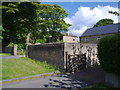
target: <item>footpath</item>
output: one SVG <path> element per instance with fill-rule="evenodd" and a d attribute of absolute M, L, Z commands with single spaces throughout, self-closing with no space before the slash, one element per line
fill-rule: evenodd
<path fill-rule="evenodd" d="M 105 74 L 104 70 L 102 70 L 98 65 L 97 67 L 87 68 L 89 69 L 84 69 L 79 72 L 74 73 L 58 74 L 53 73 L 55 72 L 49 73 L 48 73 L 40 75 L 36 75 L 25 77 L 17 78 L 12 80 L 16 80 L 16 81 L 8 83 L 3 83 L 5 82 L 13 81 L 11 80 L 3 80 L 2 84 L 2 88 L 60 88 L 67 89 L 78 88 L 82 88 L 92 85 L 96 83 L 102 82 L 103 83 L 105 79 Z M 4 58 L 19 58 L 23 56 L 4 56 L 6 57 L 1 57 Z M 27 79 L 25 78 L 30 78 L 32 79 Z M 22 79 L 26 79 L 26 80 L 20 80 Z M 41 76 L 43 77 L 40 77 Z"/>
<path fill-rule="evenodd" d="M 23 55 L 19 55 L 17 56 L 2 56 L 2 59 L 6 59 L 17 58 L 26 57 Z"/>

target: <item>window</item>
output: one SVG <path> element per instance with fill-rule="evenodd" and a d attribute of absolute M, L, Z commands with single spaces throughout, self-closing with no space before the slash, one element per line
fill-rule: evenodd
<path fill-rule="evenodd" d="M 101 38 L 102 37 L 97 37 L 97 40 L 100 40 Z"/>
<path fill-rule="evenodd" d="M 72 40 L 75 41 L 75 39 Z"/>
<path fill-rule="evenodd" d="M 90 40 L 87 38 L 85 38 L 85 42 L 88 42 Z"/>

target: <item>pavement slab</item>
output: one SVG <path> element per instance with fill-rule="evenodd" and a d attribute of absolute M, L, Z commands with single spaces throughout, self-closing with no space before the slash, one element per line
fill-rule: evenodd
<path fill-rule="evenodd" d="M 17 56 L 2 56 L 2 59 L 7 59 L 18 58 L 25 57 L 23 55 L 19 55 Z"/>
<path fill-rule="evenodd" d="M 75 80 L 74 80 L 68 75 L 62 75 L 58 74 L 60 75 L 55 75 L 39 78 L 27 80 L 16 82 L 9 83 L 5 84 L 2 85 L 2 88 L 62 88 L 66 89 L 75 88 L 82 88 L 87 86 L 90 85 L 86 82 Z"/>

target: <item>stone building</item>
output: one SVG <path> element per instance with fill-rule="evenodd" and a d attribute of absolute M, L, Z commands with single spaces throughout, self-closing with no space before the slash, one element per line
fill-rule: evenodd
<path fill-rule="evenodd" d="M 59 39 L 59 42 L 63 42 L 76 43 L 78 42 L 78 37 L 69 35 L 70 36 L 64 36 L 52 37 L 47 38 L 47 43 L 53 42 L 57 42 L 57 39 Z"/>
<path fill-rule="evenodd" d="M 78 38 L 75 36 L 63 36 L 63 42 L 76 43 L 78 42 Z"/>
<path fill-rule="evenodd" d="M 91 43 L 95 44 L 99 42 L 99 41 L 103 36 L 116 34 L 117 33 L 118 33 L 120 29 L 119 25 L 120 27 L 120 23 L 116 23 L 118 24 L 114 24 L 102 26 L 94 28 L 87 29 L 80 37 L 80 42 L 83 43 Z"/>

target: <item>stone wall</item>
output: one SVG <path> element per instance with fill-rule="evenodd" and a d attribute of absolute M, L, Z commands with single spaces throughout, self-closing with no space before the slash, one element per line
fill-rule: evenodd
<path fill-rule="evenodd" d="M 81 48 L 81 53 L 86 53 L 87 61 L 88 66 L 100 65 L 99 61 L 97 57 L 97 44 L 90 44 L 82 43 L 80 44 Z"/>
<path fill-rule="evenodd" d="M 34 59 L 41 61 L 46 61 L 48 63 L 59 67 L 62 68 L 64 67 L 64 57 L 63 59 L 64 55 L 64 43 L 45 43 L 45 44 L 31 45 L 28 46 L 28 57 Z"/>
<path fill-rule="evenodd" d="M 80 43 L 64 43 L 64 48 L 65 46 L 64 51 L 64 60 L 65 66 L 64 65 L 65 70 L 67 67 L 68 55 L 71 55 L 80 54 L 80 50 L 81 52 L 80 47 Z"/>
<path fill-rule="evenodd" d="M 4 53 L 8 53 L 13 54 L 13 46 L 9 47 L 5 47 L 5 48 L 3 52 Z"/>
<path fill-rule="evenodd" d="M 67 59 L 66 55 L 71 54 L 69 55 L 79 54 L 86 53 L 87 61 L 87 67 L 97 65 L 99 65 L 99 61 L 97 57 L 97 44 L 89 44 L 81 43 L 83 44 L 79 43 L 44 43 L 46 44 L 30 45 L 28 47 L 28 57 L 41 61 L 46 61 L 50 64 L 57 66 L 61 67 L 59 68 L 64 68 L 65 70 L 66 66 L 66 59 L 67 61 L 66 57 Z"/>
<path fill-rule="evenodd" d="M 98 43 L 101 38 L 105 36 L 110 36 L 115 34 L 106 34 L 104 35 L 98 35 L 88 36 L 80 37 L 80 42 L 83 43 L 91 43 L 95 44 Z"/>
<path fill-rule="evenodd" d="M 2 53 L 9 53 L 13 55 L 17 55 L 17 44 L 15 44 L 12 46 L 1 47 L 3 48 Z"/>
<path fill-rule="evenodd" d="M 99 65 L 99 61 L 97 57 L 97 44 L 93 44 L 79 43 L 65 43 L 65 54 L 63 55 L 66 55 L 66 53 L 71 55 L 78 54 L 86 54 L 87 60 L 87 67 L 90 67 L 95 65 Z M 65 56 L 64 58 L 65 64 L 66 62 L 66 60 L 65 62 L 66 58 Z"/>

